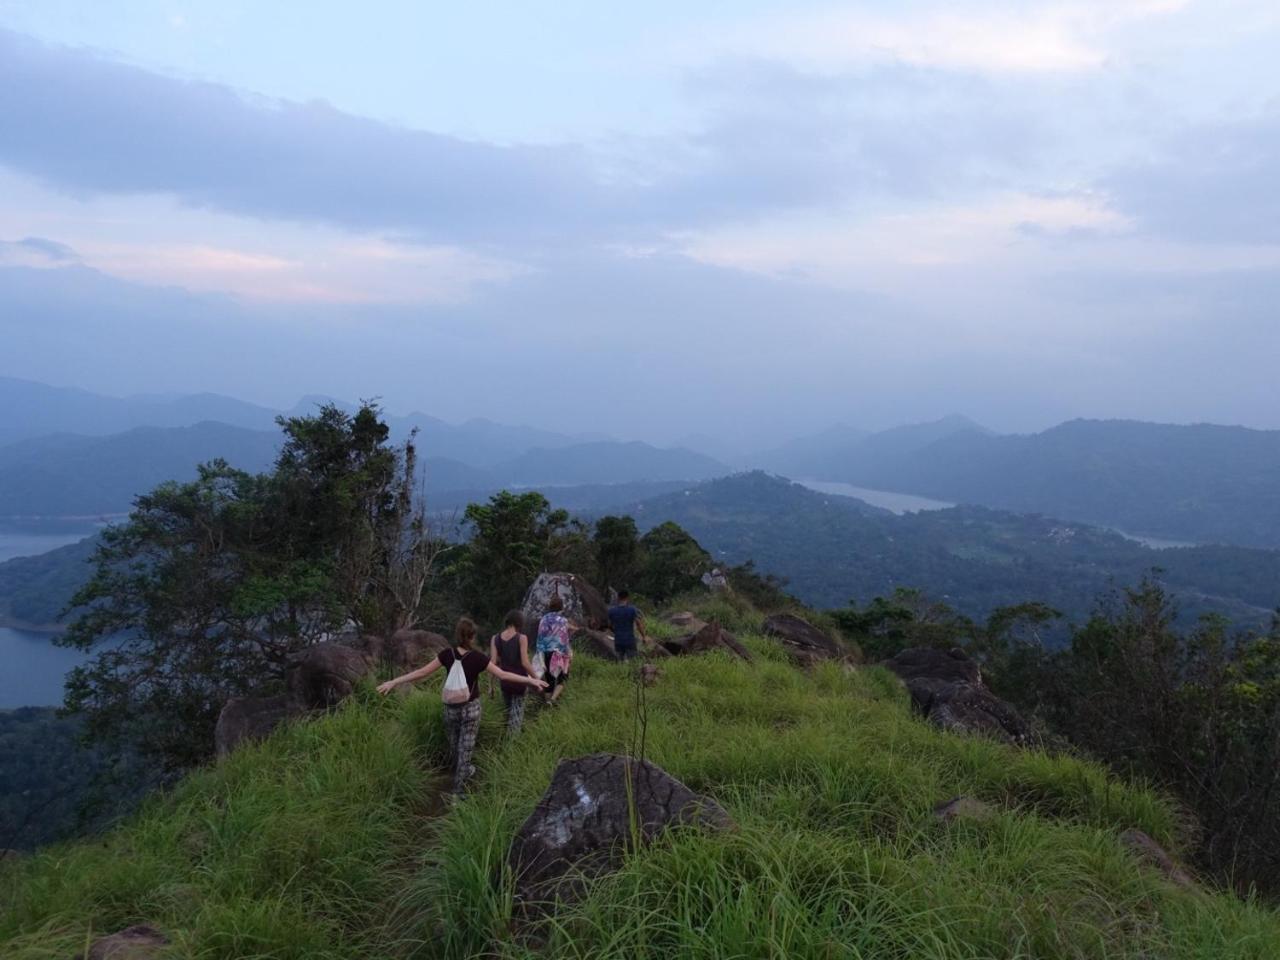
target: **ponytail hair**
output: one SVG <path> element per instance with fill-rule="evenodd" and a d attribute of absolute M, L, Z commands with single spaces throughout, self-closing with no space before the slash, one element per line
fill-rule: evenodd
<path fill-rule="evenodd" d="M 470 618 L 462 617 L 457 622 L 454 633 L 454 645 L 465 650 L 470 650 L 477 633 L 476 625 Z"/>

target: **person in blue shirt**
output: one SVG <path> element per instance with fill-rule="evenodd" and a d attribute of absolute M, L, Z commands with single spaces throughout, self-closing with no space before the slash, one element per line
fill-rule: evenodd
<path fill-rule="evenodd" d="M 637 630 L 640 637 L 644 636 L 644 623 L 643 616 L 637 608 L 630 603 L 629 591 L 619 590 L 617 604 L 609 608 L 608 616 L 614 636 L 615 650 L 619 659 L 625 660 L 634 657 L 637 652 Z"/>

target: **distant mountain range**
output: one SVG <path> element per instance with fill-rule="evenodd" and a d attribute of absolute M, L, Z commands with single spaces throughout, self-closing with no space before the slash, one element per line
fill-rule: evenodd
<path fill-rule="evenodd" d="M 720 560 L 730 564 L 753 560 L 759 569 L 787 578 L 791 592 L 818 607 L 837 607 L 891 593 L 897 586 L 915 587 L 973 617 L 983 618 L 996 607 L 1034 600 L 1049 602 L 1077 623 L 1086 619 L 1107 589 L 1133 585 L 1153 571 L 1180 603 L 1184 622 L 1206 613 L 1221 614 L 1240 627 L 1265 627 L 1280 599 L 1280 551 L 1215 546 L 1152 550 L 1105 529 L 978 507 L 962 507 L 897 516 L 853 498 L 816 493 L 784 479 L 756 472 L 696 483 L 647 483 L 544 488 L 552 503 L 589 515 L 630 513 L 644 529 L 671 519 L 687 529 Z M 0 616 L 31 622 L 49 622 L 87 575 L 91 540 L 39 556 L 0 563 Z M 454 511 L 486 495 L 478 491 L 440 497 Z"/>
<path fill-rule="evenodd" d="M 818 462 L 801 457 L 776 459 L 769 467 L 790 476 L 837 480 L 862 486 L 1085 522 L 1150 536 L 1197 542 L 1280 548 L 1280 432 L 1211 425 L 1180 426 L 1129 421 L 1075 420 L 1034 435 L 994 435 L 958 418 L 854 439 L 829 450 Z"/>
<path fill-rule="evenodd" d="M 55 387 L 15 378 L 0 377 L 0 445 L 58 434 L 104 437 L 142 427 L 190 427 L 208 421 L 254 430 L 276 431 L 276 416 L 313 413 L 321 404 L 332 402 L 351 410 L 356 405 L 324 396 L 305 396 L 290 410 L 276 410 L 219 395 L 110 397 L 72 388 Z M 524 426 L 509 426 L 478 418 L 457 425 L 417 412 L 402 416 L 387 414 L 387 423 L 399 440 L 416 428 L 422 449 L 431 456 L 456 460 L 474 466 L 491 466 L 535 448 L 553 449 L 604 439 L 598 435 L 573 435 Z"/>
<path fill-rule="evenodd" d="M 888 594 L 900 586 L 917 587 L 975 617 L 984 617 L 995 607 L 1036 599 L 1048 602 L 1081 623 L 1110 586 L 1132 586 L 1155 568 L 1179 602 L 1188 621 L 1203 613 L 1219 613 L 1238 625 L 1266 626 L 1280 599 L 1280 551 L 1215 546 L 1154 550 L 1102 528 L 970 506 L 896 516 L 852 498 L 816 493 L 789 481 L 757 472 L 720 479 L 616 509 L 633 514 L 645 528 L 671 519 L 687 529 L 707 549 L 730 564 L 754 560 L 758 568 L 790 579 L 790 589 L 806 603 L 829 608 Z"/>
<path fill-rule="evenodd" d="M 0 448 L 0 517 L 98 516 L 128 512 L 135 496 L 164 481 L 194 479 L 197 464 L 221 457 L 235 467 L 253 472 L 264 470 L 273 462 L 280 444 L 280 433 L 207 422 L 182 428 L 141 427 L 108 437 L 58 435 L 20 441 Z M 728 466 L 688 450 L 656 448 L 647 444 L 599 441 L 549 449 L 534 449 L 486 468 L 447 458 L 424 456 L 421 463 L 429 493 L 466 489 L 475 500 L 503 487 L 549 486 L 699 480 L 730 473 Z M 424 454 L 431 448 L 420 438 Z"/>

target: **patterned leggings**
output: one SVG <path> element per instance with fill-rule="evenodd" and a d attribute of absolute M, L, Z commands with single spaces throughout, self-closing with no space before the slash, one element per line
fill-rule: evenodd
<path fill-rule="evenodd" d="M 522 692 L 517 694 L 508 693 L 504 691 L 503 696 L 506 709 L 507 721 L 507 735 L 514 735 L 520 732 L 524 716 L 526 695 Z"/>
<path fill-rule="evenodd" d="M 466 782 L 475 772 L 475 768 L 471 761 L 478 733 L 481 714 L 481 701 L 477 699 L 460 705 L 446 704 L 444 708 L 445 727 L 451 752 L 454 759 L 454 779 L 453 792 L 460 794 L 464 791 Z"/>

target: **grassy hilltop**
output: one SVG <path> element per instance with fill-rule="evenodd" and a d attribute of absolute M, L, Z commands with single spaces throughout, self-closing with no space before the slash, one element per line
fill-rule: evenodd
<path fill-rule="evenodd" d="M 20 960 L 74 956 L 90 938 L 136 923 L 155 924 L 174 940 L 168 956 L 212 958 L 716 957 L 825 958 L 1271 958 L 1280 955 L 1280 915 L 1220 892 L 1187 892 L 1136 861 L 1117 840 L 1122 829 L 1139 827 L 1176 852 L 1186 841 L 1182 816 L 1165 798 L 1083 761 L 941 733 L 913 717 L 897 681 L 881 670 L 826 663 L 807 673 L 794 668 L 774 642 L 756 635 L 758 616 L 739 609 L 734 626 L 757 657 L 754 665 L 720 655 L 667 659 L 647 696 L 646 756 L 695 789 L 718 799 L 740 826 L 729 834 L 672 833 L 629 859 L 622 870 L 593 883 L 584 902 L 558 910 L 534 943 L 518 941 L 510 930 L 511 884 L 501 871 L 512 835 L 544 790 L 559 758 L 598 751 L 627 752 L 634 745 L 636 691 L 630 667 L 580 656 L 562 708 L 533 715 L 518 741 L 502 740 L 500 700 L 486 700 L 476 790 L 453 809 L 438 802 L 444 743 L 437 683 L 406 697 L 380 698 L 367 688 L 328 716 L 295 724 L 194 774 L 112 833 L 0 865 L 0 956 Z M 996 806 L 993 818 L 942 824 L 933 816 L 933 804 L 959 794 Z"/>

